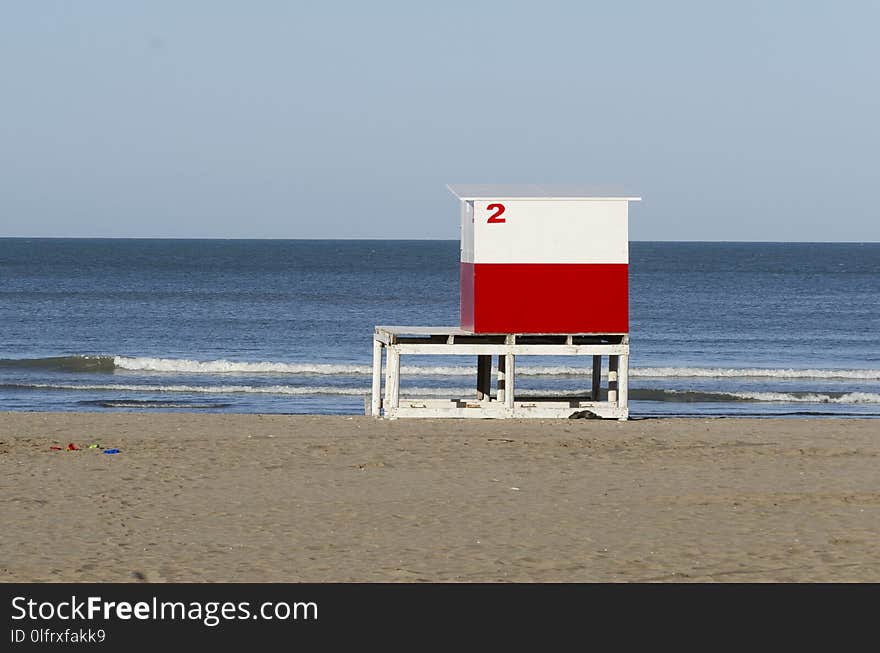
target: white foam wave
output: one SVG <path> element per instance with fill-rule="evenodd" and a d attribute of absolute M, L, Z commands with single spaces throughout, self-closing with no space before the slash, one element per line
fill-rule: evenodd
<path fill-rule="evenodd" d="M 371 367 L 366 365 L 266 362 L 245 362 L 224 360 L 200 361 L 188 359 L 173 359 L 142 357 L 127 357 L 115 356 L 114 361 L 115 368 L 133 371 L 168 372 L 204 374 L 241 373 L 264 373 L 326 375 L 365 375 L 371 373 Z"/>
<path fill-rule="evenodd" d="M 342 395 L 355 396 L 369 394 L 370 388 L 321 386 L 291 386 L 283 385 L 261 386 L 239 385 L 212 385 L 206 386 L 186 385 L 84 384 L 20 384 L 16 388 L 59 390 L 94 391 L 113 391 L 173 393 L 233 394 L 238 393 L 288 395 Z M 455 396 L 463 394 L 473 393 L 473 389 L 457 388 L 417 388 L 402 388 L 401 394 L 417 396 Z"/>
<path fill-rule="evenodd" d="M 132 371 L 203 374 L 222 374 L 231 373 L 350 376 L 369 375 L 373 372 L 371 365 L 341 364 L 231 361 L 223 359 L 206 361 L 160 358 L 115 356 L 114 361 L 115 368 Z M 646 367 L 630 369 L 630 377 L 657 378 L 740 378 L 880 380 L 880 370 L 869 369 L 717 368 L 672 367 Z M 475 366 L 406 366 L 402 366 L 402 374 L 416 376 L 471 376 L 475 374 Z M 517 374 L 525 376 L 580 376 L 590 373 L 589 366 L 531 366 L 525 365 L 517 369 Z"/>
<path fill-rule="evenodd" d="M 763 378 L 786 379 L 831 379 L 854 380 L 880 380 L 880 370 L 872 369 L 784 369 L 762 368 L 695 368 L 653 367 L 651 368 L 635 368 L 630 370 L 630 376 L 650 378 Z"/>
<path fill-rule="evenodd" d="M 859 392 L 847 393 L 840 395 L 830 395 L 819 393 L 804 393 L 800 394 L 768 392 L 738 392 L 731 395 L 742 399 L 765 402 L 804 403 L 858 404 L 880 404 L 880 394 Z"/>

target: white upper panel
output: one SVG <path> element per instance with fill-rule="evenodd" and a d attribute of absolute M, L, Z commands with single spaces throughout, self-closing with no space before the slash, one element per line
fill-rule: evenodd
<path fill-rule="evenodd" d="M 642 198 L 626 193 L 622 188 L 616 187 L 595 186 L 580 184 L 450 184 L 447 188 L 461 200 L 475 200 L 484 199 L 488 200 L 515 199 L 523 200 L 580 199 L 613 199 L 633 201 L 637 201 Z"/>
<path fill-rule="evenodd" d="M 539 264 L 628 263 L 628 202 L 624 199 L 507 199 L 494 196 L 491 200 L 464 201 L 462 213 L 462 262 Z"/>

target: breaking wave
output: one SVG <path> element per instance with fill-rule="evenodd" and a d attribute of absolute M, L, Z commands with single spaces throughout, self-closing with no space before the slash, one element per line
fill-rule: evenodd
<path fill-rule="evenodd" d="M 880 394 L 860 392 L 830 392 L 826 393 L 806 392 L 715 392 L 660 390 L 633 390 L 629 394 L 632 399 L 660 401 L 685 402 L 759 402 L 792 403 L 849 404 L 880 404 Z"/>
<path fill-rule="evenodd" d="M 786 379 L 871 380 L 880 380 L 880 370 L 868 369 L 832 369 L 828 370 L 818 369 L 797 369 L 783 368 L 779 369 L 765 368 L 690 368 L 656 367 L 654 368 L 637 368 L 630 370 L 630 376 L 649 378 L 763 378 Z"/>
<path fill-rule="evenodd" d="M 36 384 L 0 384 L 0 388 L 17 389 L 52 390 L 96 391 L 140 392 L 163 393 L 235 394 L 239 393 L 281 395 L 344 395 L 359 396 L 369 392 L 369 388 L 321 386 L 299 386 L 279 385 L 263 386 L 241 385 L 166 385 L 116 384 Z M 473 390 L 458 388 L 407 388 L 401 392 L 407 395 L 428 396 L 444 396 L 473 392 Z"/>
<path fill-rule="evenodd" d="M 268 362 L 246 362 L 223 360 L 201 361 L 186 359 L 172 359 L 137 357 L 133 358 L 116 356 L 113 360 L 115 367 L 122 370 L 137 371 L 207 374 L 242 373 L 258 374 L 262 373 L 300 375 L 364 375 L 372 373 L 372 367 L 368 365 Z"/>
<path fill-rule="evenodd" d="M 269 374 L 325 376 L 363 376 L 372 374 L 371 364 L 296 363 L 264 361 L 259 362 L 232 361 L 223 359 L 203 361 L 188 359 L 91 355 L 74 355 L 70 356 L 22 359 L 0 359 L 0 368 L 29 368 L 73 372 L 113 372 L 117 370 L 159 373 L 214 374 Z M 880 369 L 816 369 L 760 368 L 637 367 L 630 369 L 630 376 L 638 378 L 731 378 L 800 379 L 880 381 Z M 404 365 L 401 372 L 406 375 L 425 376 L 472 376 L 475 372 L 475 366 L 410 366 Z M 524 376 L 582 376 L 589 373 L 589 366 L 524 366 L 517 368 L 517 374 Z"/>

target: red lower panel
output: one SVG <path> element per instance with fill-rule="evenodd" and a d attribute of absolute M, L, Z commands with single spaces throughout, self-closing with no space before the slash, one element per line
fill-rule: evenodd
<path fill-rule="evenodd" d="M 461 328 L 478 333 L 531 333 L 628 332 L 628 264 L 479 264 L 461 263 Z"/>

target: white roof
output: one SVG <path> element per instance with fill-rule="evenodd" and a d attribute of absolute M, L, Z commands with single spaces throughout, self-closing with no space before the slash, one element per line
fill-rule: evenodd
<path fill-rule="evenodd" d="M 496 199 L 533 199 L 537 200 L 558 199 L 608 199 L 638 201 L 642 198 L 625 193 L 620 187 L 609 187 L 581 184 L 448 184 L 448 189 L 461 200 Z"/>

